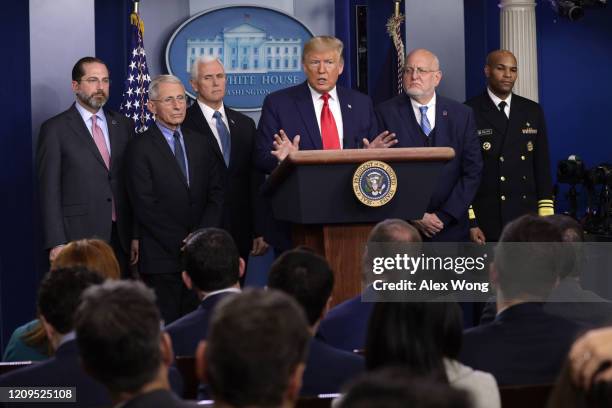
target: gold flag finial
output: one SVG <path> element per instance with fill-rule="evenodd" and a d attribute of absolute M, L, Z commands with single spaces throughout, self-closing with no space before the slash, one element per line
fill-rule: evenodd
<path fill-rule="evenodd" d="M 133 11 L 130 16 L 130 21 L 133 25 L 137 26 L 139 30 L 141 35 L 144 35 L 144 22 L 140 19 L 139 12 L 139 1 L 135 1 L 133 2 L 134 6 Z"/>

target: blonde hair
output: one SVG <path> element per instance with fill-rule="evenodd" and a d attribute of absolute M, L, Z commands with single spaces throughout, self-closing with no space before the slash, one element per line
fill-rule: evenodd
<path fill-rule="evenodd" d="M 51 271 L 61 268 L 65 268 L 81 266 L 99 274 L 106 279 L 111 279 L 115 280 L 120 278 L 120 268 L 112 248 L 104 241 L 97 239 L 80 239 L 82 240 L 73 241 L 69 243 L 64 247 L 53 261 L 51 265 Z"/>
<path fill-rule="evenodd" d="M 302 55 L 302 62 L 304 63 L 307 55 L 312 52 L 321 51 L 336 51 L 339 56 L 340 62 L 343 63 L 343 42 L 339 39 L 335 37 L 331 36 L 317 36 L 313 37 L 305 43 Z"/>

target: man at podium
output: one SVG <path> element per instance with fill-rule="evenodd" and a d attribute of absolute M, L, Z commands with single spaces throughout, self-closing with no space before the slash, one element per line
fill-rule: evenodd
<path fill-rule="evenodd" d="M 480 182 L 482 163 L 474 116 L 471 109 L 460 103 L 439 95 L 434 91 L 441 81 L 442 75 L 437 56 L 426 49 L 416 49 L 407 56 L 404 67 L 403 84 L 405 93 L 381 104 L 376 108 L 380 127 L 396 134 L 398 142 L 395 147 L 452 147 L 455 151 L 454 159 L 446 163 L 435 188 L 426 211 L 421 219 L 413 220 L 413 224 L 424 237 L 433 241 L 460 242 L 469 240 L 468 208 L 476 193 Z"/>

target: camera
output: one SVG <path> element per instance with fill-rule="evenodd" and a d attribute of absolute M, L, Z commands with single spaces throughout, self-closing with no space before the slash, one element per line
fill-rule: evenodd
<path fill-rule="evenodd" d="M 576 21 L 580 19 L 584 16 L 584 7 L 601 6 L 607 6 L 607 0 L 549 0 L 554 11 L 559 15 L 563 17 L 567 17 L 571 21 Z"/>

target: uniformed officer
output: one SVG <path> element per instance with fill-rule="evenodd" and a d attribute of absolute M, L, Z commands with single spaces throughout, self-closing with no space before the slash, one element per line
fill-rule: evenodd
<path fill-rule="evenodd" d="M 540 105 L 535 102 L 512 93 L 513 86 L 517 78 L 517 62 L 515 56 L 508 50 L 499 50 L 489 53 L 484 70 L 488 84 L 486 92 L 466 102 L 475 112 L 479 139 L 483 156 L 483 170 L 481 184 L 469 212 L 471 225 L 470 236 L 473 242 L 497 241 L 505 224 L 526 213 L 537 213 L 543 216 L 553 214 L 552 185 L 550 170 L 548 143 L 544 115 Z"/>

